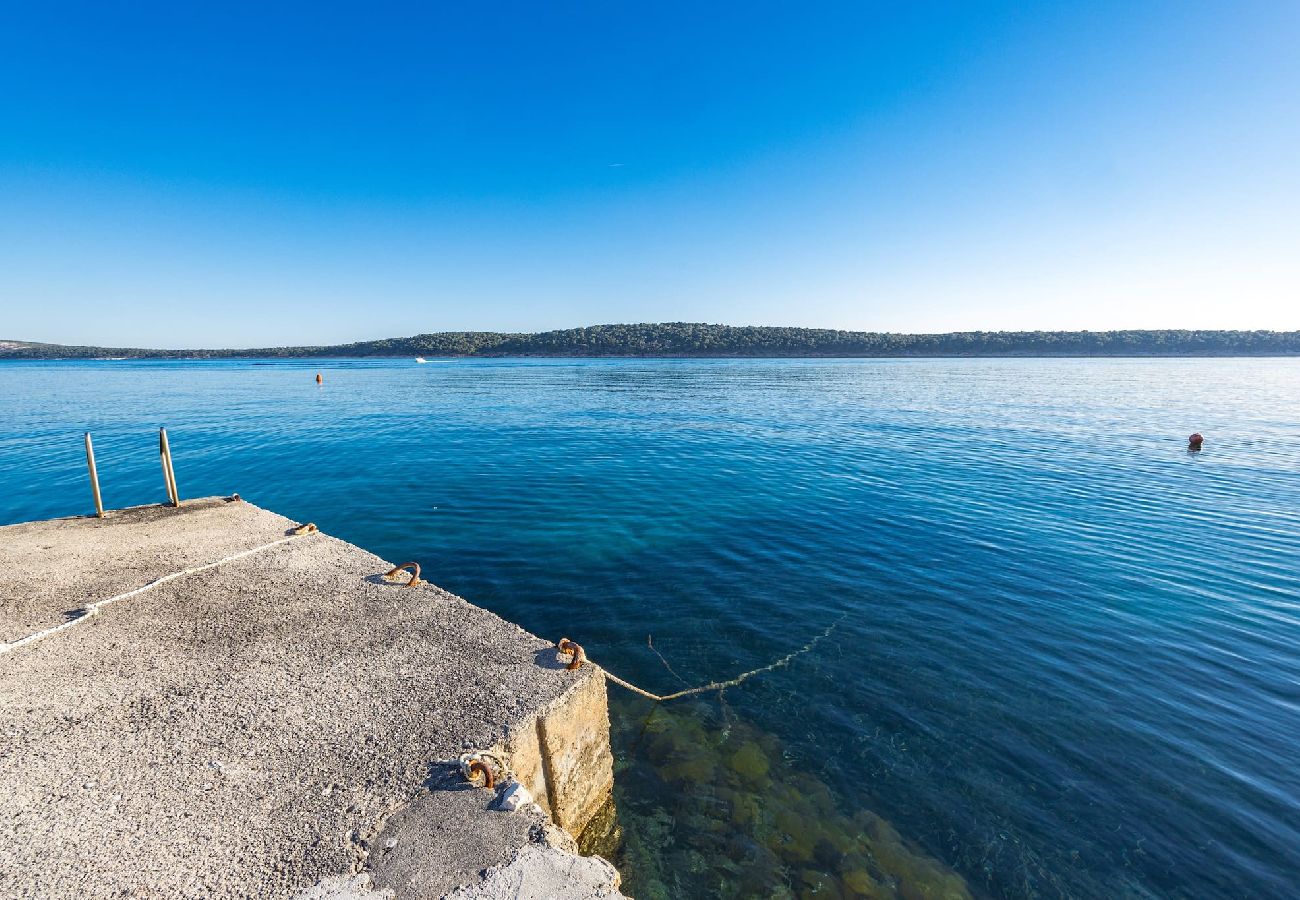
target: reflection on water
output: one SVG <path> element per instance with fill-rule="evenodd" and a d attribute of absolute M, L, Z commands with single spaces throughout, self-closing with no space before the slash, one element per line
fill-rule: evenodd
<path fill-rule="evenodd" d="M 624 842 L 617 856 L 628 894 L 647 900 L 689 897 L 858 898 L 906 898 L 910 900 L 961 900 L 971 895 L 962 877 L 909 844 L 888 821 L 868 809 L 845 810 L 833 787 L 788 759 L 777 736 L 726 716 L 725 705 L 715 708 L 703 702 L 674 706 L 610 699 L 618 760 L 616 779 Z"/>

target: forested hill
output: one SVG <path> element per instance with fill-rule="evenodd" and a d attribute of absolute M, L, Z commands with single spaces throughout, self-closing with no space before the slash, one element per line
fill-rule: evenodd
<path fill-rule="evenodd" d="M 446 356 L 661 357 L 980 357 L 1130 356 L 1300 356 L 1300 332 L 1152 330 L 1085 332 L 961 332 L 942 334 L 903 334 L 778 327 L 750 327 L 681 323 L 605 325 L 529 334 L 482 332 L 444 332 L 339 345 L 207 350 L 167 350 L 74 346 L 0 340 L 0 358 L 43 359 L 76 358 L 169 358 Z"/>

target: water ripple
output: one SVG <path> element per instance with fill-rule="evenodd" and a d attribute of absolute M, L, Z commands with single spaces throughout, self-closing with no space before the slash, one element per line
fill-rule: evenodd
<path fill-rule="evenodd" d="M 456 361 L 94 362 L 0 364 L 0 523 L 84 512 L 89 500 L 79 433 L 93 430 L 106 502 L 114 507 L 163 499 L 153 428 L 169 425 L 181 490 L 189 496 L 234 492 L 395 559 L 420 558 L 431 578 L 543 635 L 579 634 L 592 655 L 653 690 L 678 684 L 647 645 L 648 634 L 684 679 L 701 682 L 763 664 L 799 646 L 833 620 L 842 624 L 812 655 L 672 720 L 698 742 L 714 727 L 774 754 L 771 771 L 834 786 L 833 808 L 816 813 L 867 833 L 881 859 L 907 845 L 894 868 L 949 884 L 926 856 L 958 871 L 973 894 L 1004 897 L 1290 897 L 1300 880 L 1300 780 L 1292 763 L 1300 719 L 1300 362 L 1258 360 Z M 737 823 L 744 797 L 663 781 L 664 760 L 647 755 L 618 722 L 621 796 L 629 838 L 628 885 L 640 897 L 674 883 L 676 895 L 744 896 L 755 878 L 847 895 L 879 875 L 853 848 L 765 847 Z M 1201 454 L 1187 454 L 1183 436 L 1197 429 L 1209 437 Z M 762 802 L 778 806 L 788 783 L 775 780 Z"/>

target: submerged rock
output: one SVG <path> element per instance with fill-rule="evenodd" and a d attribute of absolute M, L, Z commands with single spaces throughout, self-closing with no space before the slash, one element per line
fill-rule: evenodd
<path fill-rule="evenodd" d="M 767 780 L 770 765 L 765 755 L 759 746 L 752 741 L 747 741 L 730 757 L 728 763 L 731 770 L 736 773 L 744 780 L 755 785 L 760 785 Z"/>
<path fill-rule="evenodd" d="M 735 898 L 902 898 L 906 900 L 969 900 L 971 895 L 961 876 L 907 842 L 888 821 L 864 808 L 847 815 L 841 807 L 847 802 L 827 783 L 787 761 L 778 738 L 734 719 L 724 728 L 711 727 L 706 706 L 653 707 L 647 719 L 623 714 L 614 717 L 626 730 L 627 747 L 634 747 L 641 761 L 630 761 L 620 777 L 638 781 L 635 800 L 627 793 L 618 802 L 626 840 L 618 861 L 628 877 L 627 891 L 642 898 L 708 896 Z M 661 805 L 651 808 L 643 798 L 655 797 Z"/>

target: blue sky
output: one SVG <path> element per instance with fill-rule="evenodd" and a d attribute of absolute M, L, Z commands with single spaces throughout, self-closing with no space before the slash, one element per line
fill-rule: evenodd
<path fill-rule="evenodd" d="M 445 329 L 535 330 L 607 322 L 679 320 L 903 331 L 1150 327 L 1300 328 L 1300 3 L 1280 2 L 580 4 L 11 4 L 0 20 L 0 338 L 125 345 L 232 346 L 334 342 Z"/>

